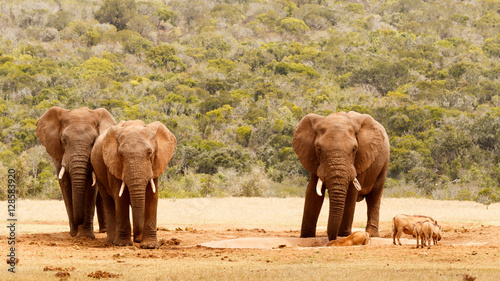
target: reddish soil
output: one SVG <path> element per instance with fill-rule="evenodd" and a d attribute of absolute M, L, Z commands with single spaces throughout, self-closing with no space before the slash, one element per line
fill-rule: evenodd
<path fill-rule="evenodd" d="M 314 252 L 320 254 L 315 257 L 315 261 L 328 261 L 342 257 L 360 258 L 367 262 L 384 260 L 388 264 L 402 260 L 410 256 L 426 255 L 439 262 L 459 262 L 470 263 L 481 262 L 484 258 L 490 264 L 500 266 L 500 243 L 499 238 L 500 226 L 477 225 L 471 224 L 443 224 L 443 238 L 438 245 L 431 248 L 415 249 L 416 241 L 409 236 L 403 235 L 407 239 L 404 246 L 396 246 L 392 244 L 391 222 L 384 222 L 381 226 L 381 238 L 386 238 L 385 243 L 374 243 L 364 246 L 328 248 L 320 247 L 308 249 L 279 245 L 274 249 L 217 249 L 200 246 L 204 242 L 254 237 L 259 238 L 299 238 L 299 230 L 273 229 L 260 229 L 230 228 L 223 226 L 210 225 L 184 228 L 159 228 L 158 237 L 161 245 L 159 250 L 151 250 L 139 249 L 138 244 L 128 247 L 116 247 L 105 243 L 106 234 L 96 232 L 96 239 L 80 238 L 71 238 L 68 232 L 24 234 L 18 236 L 19 247 L 25 255 L 29 253 L 32 258 L 36 258 L 39 253 L 46 257 L 53 256 L 66 257 L 75 259 L 86 258 L 95 254 L 97 248 L 99 254 L 96 258 L 108 258 L 117 263 L 123 262 L 128 259 L 204 259 L 213 260 L 261 262 L 269 263 L 278 262 L 289 263 L 302 262 Z M 61 272 L 61 277 L 67 272 L 71 273 L 74 268 L 57 267 L 53 264 L 47 264 L 44 271 L 50 271 Z M 97 276 L 106 275 L 106 272 L 93 272 Z M 6 239 L 2 236 L 0 243 L 6 243 Z M 22 267 L 23 259 L 20 254 L 20 263 Z M 317 236 L 326 236 L 325 232 Z"/>

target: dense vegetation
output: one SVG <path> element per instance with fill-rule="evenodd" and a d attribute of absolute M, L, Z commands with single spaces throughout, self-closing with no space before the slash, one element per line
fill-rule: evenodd
<path fill-rule="evenodd" d="M 173 161 L 160 180 L 160 195 L 166 197 L 217 196 L 303 196 L 308 174 L 301 166 L 291 147 L 293 128 L 306 113 L 325 115 L 332 112 L 353 110 L 370 114 L 385 126 L 390 137 L 392 157 L 384 196 L 419 196 L 440 199 L 474 200 L 488 204 L 500 200 L 500 0 L 391 0 L 383 1 L 261 0 L 155 1 L 111 0 L 96 1 L 84 0 L 5 1 L 0 7 L 0 162 L 0 182 L 6 182 L 7 168 L 16 168 L 19 196 L 26 198 L 61 198 L 51 159 L 34 134 L 37 119 L 52 105 L 71 109 L 83 106 L 108 108 L 117 121 L 125 119 L 142 119 L 147 123 L 158 120 L 166 124 L 179 140 Z M 1 188 L 0 199 L 5 198 L 6 190 Z"/>

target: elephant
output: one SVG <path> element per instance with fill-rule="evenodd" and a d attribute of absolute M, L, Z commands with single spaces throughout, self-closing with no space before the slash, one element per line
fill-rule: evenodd
<path fill-rule="evenodd" d="M 92 184 L 91 178 L 92 169 L 90 165 L 90 156 L 93 144 L 98 135 L 116 123 L 112 115 L 104 108 L 92 110 L 86 107 L 70 110 L 58 107 L 52 107 L 37 120 L 36 134 L 52 159 L 56 169 L 69 221 L 70 233 L 72 237 L 77 235 L 94 238 L 93 225 L 94 210 L 97 202 L 97 209 L 100 231 L 105 231 L 104 213 L 101 200 L 97 196 L 97 190 Z"/>
<path fill-rule="evenodd" d="M 382 125 L 376 121 L 369 115 L 352 111 L 347 113 L 343 112 L 333 113 L 325 117 L 315 114 L 308 114 L 298 123 L 294 130 L 292 144 L 295 152 L 304 168 L 310 172 L 309 181 L 306 189 L 304 210 L 301 228 L 301 237 L 314 237 L 316 233 L 317 220 L 324 200 L 324 191 L 328 189 L 329 199 L 329 214 L 327 226 L 328 240 L 335 240 L 338 236 L 348 236 L 351 231 L 356 202 L 366 199 L 368 218 L 366 228 L 371 237 L 378 237 L 379 212 L 382 193 L 389 162 L 390 148 L 388 137 L 386 132 Z"/>
<path fill-rule="evenodd" d="M 158 185 L 158 178 L 164 171 L 174 152 L 177 142 L 176 138 L 162 123 L 157 121 L 147 125 L 138 119 L 130 121 L 122 121 L 117 125 L 110 128 L 97 139 L 92 152 L 91 159 L 96 177 L 98 188 L 103 200 L 108 229 L 106 242 L 119 246 L 128 246 L 133 245 L 131 238 L 131 226 L 129 216 L 129 205 L 132 209 L 133 229 L 134 242 L 141 243 L 139 247 L 151 249 L 159 247 L 156 232 L 156 227 L 158 196 L 156 189 Z"/>

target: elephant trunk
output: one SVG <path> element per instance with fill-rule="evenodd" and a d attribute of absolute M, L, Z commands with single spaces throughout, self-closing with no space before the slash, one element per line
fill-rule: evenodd
<path fill-rule="evenodd" d="M 341 163 L 340 159 L 328 159 L 330 164 L 324 180 L 329 196 L 329 215 L 327 229 L 329 240 L 336 240 L 343 218 L 347 194 L 347 191 L 351 182 L 356 181 L 356 173 L 353 166 L 340 164 L 332 164 L 335 163 Z"/>
<path fill-rule="evenodd" d="M 136 179 L 130 181 L 130 185 L 127 185 L 129 192 L 132 211 L 133 224 L 134 242 L 141 242 L 143 229 L 144 225 L 145 209 L 145 204 L 146 188 L 149 182 L 142 179 Z"/>
<path fill-rule="evenodd" d="M 337 237 L 339 231 L 343 216 L 347 191 L 347 186 L 343 185 L 336 184 L 332 185 L 327 184 L 328 191 L 329 195 L 329 213 L 327 229 L 328 236 L 329 240 L 335 240 Z"/>
<path fill-rule="evenodd" d="M 72 193 L 73 213 L 74 217 L 74 221 L 78 226 L 84 223 L 85 210 L 86 202 L 86 195 L 87 185 L 89 178 L 90 167 L 89 162 L 89 155 L 77 155 L 71 158 L 69 165 L 69 174 L 71 179 Z"/>

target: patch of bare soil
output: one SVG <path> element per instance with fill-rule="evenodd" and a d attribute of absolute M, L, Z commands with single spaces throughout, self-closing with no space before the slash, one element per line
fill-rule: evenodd
<path fill-rule="evenodd" d="M 456 262 L 473 263 L 485 259 L 491 264 L 500 264 L 500 244 L 499 240 L 500 226 L 465 224 L 443 224 L 443 238 L 437 245 L 430 248 L 415 249 L 416 241 L 410 236 L 404 237 L 403 246 L 393 245 L 390 221 L 381 224 L 381 236 L 383 243 L 378 242 L 363 246 L 332 248 L 323 247 L 326 242 L 326 233 L 320 233 L 312 244 L 298 243 L 292 245 L 282 241 L 300 240 L 299 230 L 281 229 L 254 229 L 219 227 L 213 225 L 184 228 L 159 228 L 158 237 L 161 245 L 158 250 L 149 250 L 139 249 L 138 244 L 128 247 L 116 247 L 105 242 L 106 234 L 95 232 L 96 239 L 78 238 L 71 238 L 68 232 L 23 234 L 18 239 L 24 253 L 30 253 L 36 257 L 37 253 L 47 256 L 73 259 L 88 258 L 103 260 L 108 263 L 122 263 L 128 260 L 141 259 L 167 260 L 172 259 L 201 259 L 223 261 L 246 261 L 272 263 L 289 263 L 302 262 L 311 256 L 311 252 L 318 253 L 315 257 L 315 261 L 328 261 L 339 255 L 354 258 L 369 260 L 384 260 L 387 264 L 406 259 L 410 256 L 430 255 L 436 262 Z M 207 247 L 202 245 L 216 241 L 231 241 L 236 239 L 240 241 L 239 247 Z M 61 272 L 61 278 L 76 268 L 65 268 L 47 264 L 42 270 Z M 109 278 L 118 277 L 117 274 L 103 271 L 88 272 L 88 277 L 99 278 Z M 266 241 L 273 241 L 269 247 L 262 247 L 255 242 L 260 240 L 263 244 Z"/>

